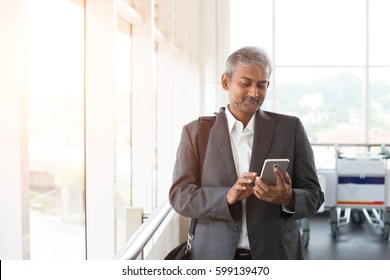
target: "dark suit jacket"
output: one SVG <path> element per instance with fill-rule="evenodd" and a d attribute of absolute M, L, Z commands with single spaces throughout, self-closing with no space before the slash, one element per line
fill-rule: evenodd
<path fill-rule="evenodd" d="M 198 219 L 193 242 L 192 259 L 233 259 L 238 242 L 240 226 L 242 218 L 241 211 L 241 201 L 229 207 L 226 198 L 227 190 L 233 186 L 238 179 L 234 163 L 224 107 L 222 107 L 210 132 L 201 178 L 199 174 L 200 159 L 196 149 L 200 127 L 198 120 L 192 122 L 184 126 L 181 141 L 178 148 L 177 155 L 173 176 L 173 182 L 169 196 L 171 205 L 180 214 L 187 217 Z M 318 182 L 312 149 L 299 118 L 258 110 L 255 117 L 255 134 L 249 171 L 260 173 L 264 160 L 268 158 L 288 158 L 290 162 L 288 172 L 292 180 L 292 184 L 295 197 L 295 214 L 289 214 L 283 211 L 280 205 L 265 202 L 258 199 L 253 195 L 246 199 L 246 213 L 247 225 L 250 247 L 253 259 L 303 259 L 300 235 L 297 220 L 315 214 L 323 202 L 324 196 Z"/>

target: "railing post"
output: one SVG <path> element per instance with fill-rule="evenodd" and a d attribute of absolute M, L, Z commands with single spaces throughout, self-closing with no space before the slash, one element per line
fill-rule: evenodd
<path fill-rule="evenodd" d="M 126 210 L 126 240 L 129 240 L 134 233 L 140 228 L 143 222 L 143 208 L 136 208 L 128 207 Z M 137 259 L 143 259 L 143 252 L 141 252 Z"/>
<path fill-rule="evenodd" d="M 131 236 L 125 245 L 114 257 L 114 259 L 121 260 L 125 259 L 130 260 L 137 259 L 142 251 L 153 235 L 168 215 L 173 210 L 168 201 L 166 201 L 163 205 L 159 206 Z M 130 222 L 142 220 L 144 218 L 138 216 L 138 218 L 130 218 Z"/>

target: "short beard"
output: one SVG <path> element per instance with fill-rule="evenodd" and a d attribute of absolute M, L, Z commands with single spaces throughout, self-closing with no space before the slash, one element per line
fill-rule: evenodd
<path fill-rule="evenodd" d="M 241 109 L 241 106 L 243 102 L 247 101 L 253 104 L 254 104 L 258 105 L 260 102 L 258 98 L 249 96 L 248 95 L 241 98 L 242 99 L 238 102 L 233 102 L 233 104 L 237 107 Z"/>

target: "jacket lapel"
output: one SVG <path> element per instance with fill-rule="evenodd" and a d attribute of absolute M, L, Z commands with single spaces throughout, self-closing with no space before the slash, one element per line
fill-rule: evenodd
<path fill-rule="evenodd" d="M 271 118 L 262 110 L 257 110 L 255 118 L 255 131 L 252 150 L 250 166 L 250 171 L 257 172 L 260 176 L 262 165 L 266 158 L 273 139 L 275 126 L 275 120 Z"/>
<path fill-rule="evenodd" d="M 214 125 L 216 129 L 212 130 L 213 135 L 210 134 L 210 138 L 213 142 L 211 145 L 215 148 L 218 154 L 221 163 L 223 164 L 226 171 L 226 178 L 229 178 L 230 180 L 229 184 L 232 185 L 237 181 L 237 174 L 234 162 L 234 160 L 231 148 L 230 137 L 227 126 L 227 121 L 226 114 L 222 108 L 217 116 L 216 121 Z"/>

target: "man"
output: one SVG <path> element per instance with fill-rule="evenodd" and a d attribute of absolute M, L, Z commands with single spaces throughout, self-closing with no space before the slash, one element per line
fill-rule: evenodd
<path fill-rule="evenodd" d="M 255 47 L 244 47 L 230 55 L 226 63 L 226 71 L 222 76 L 222 87 L 228 94 L 230 101 L 226 108 L 221 108 L 210 131 L 208 143 L 201 173 L 200 171 L 201 161 L 197 147 L 200 128 L 198 119 L 184 126 L 175 164 L 172 187 L 169 196 L 171 205 L 179 214 L 197 220 L 192 247 L 191 259 L 303 259 L 303 254 L 297 220 L 315 214 L 323 202 L 324 197 L 317 178 L 312 149 L 302 125 L 298 118 L 260 110 L 266 95 L 272 68 L 270 60 L 266 52 Z M 274 159 L 287 158 L 290 162 L 287 172 L 282 175 L 277 167 L 273 170 L 277 180 L 276 186 L 270 186 L 258 177 L 264 161 L 269 158 Z"/>

